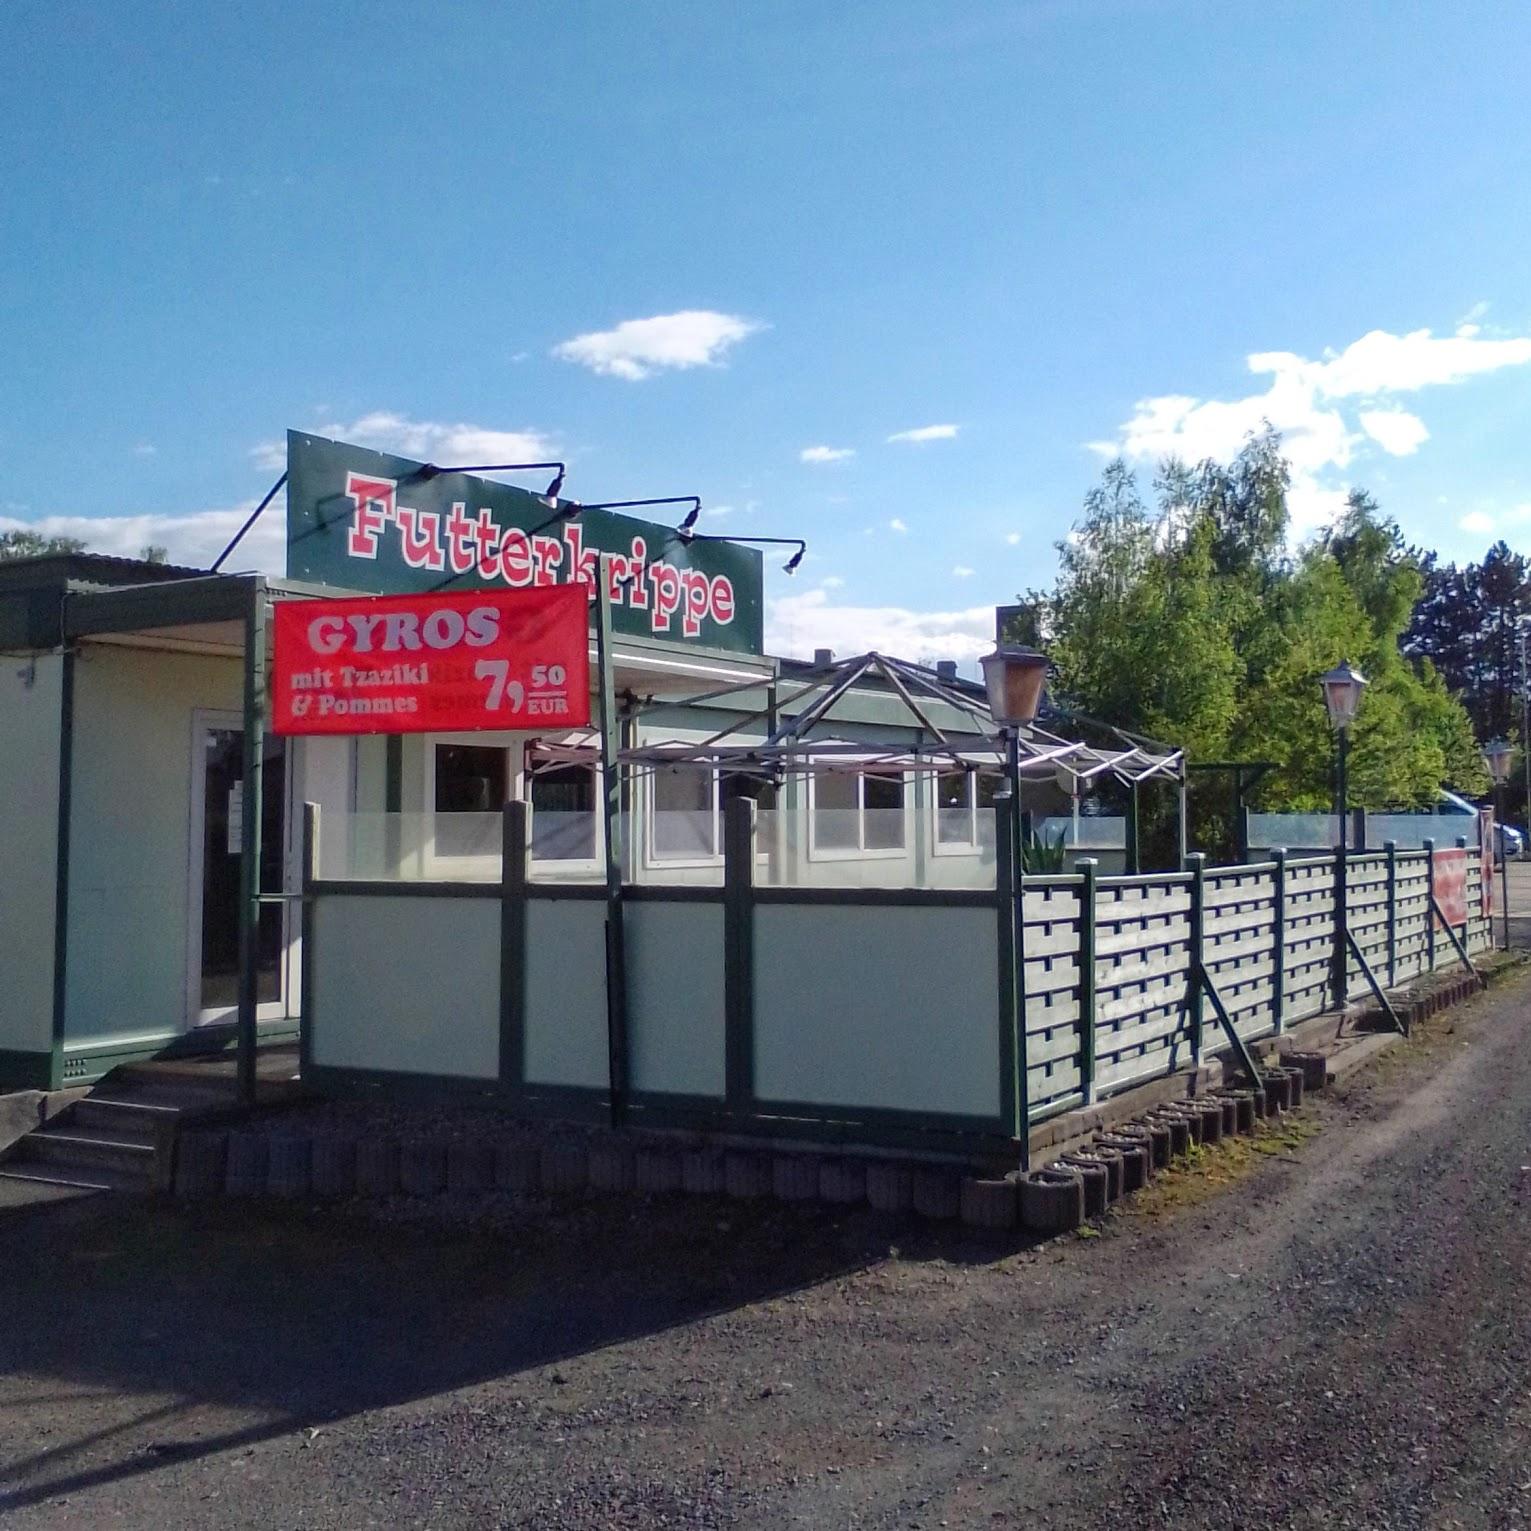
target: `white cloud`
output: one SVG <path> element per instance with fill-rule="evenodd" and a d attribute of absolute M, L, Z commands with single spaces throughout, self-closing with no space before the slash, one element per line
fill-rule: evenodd
<path fill-rule="evenodd" d="M 820 589 L 829 590 L 841 588 L 845 585 L 845 581 L 842 577 L 836 576 L 827 576 L 820 581 Z"/>
<path fill-rule="evenodd" d="M 765 327 L 760 323 L 740 316 L 707 310 L 691 310 L 621 322 L 612 330 L 584 333 L 558 345 L 551 352 L 555 357 L 587 367 L 598 374 L 638 381 L 664 369 L 678 370 L 719 365 L 729 348 Z"/>
<path fill-rule="evenodd" d="M 466 423 L 447 423 L 413 420 L 392 411 L 372 411 L 350 422 L 332 421 L 310 427 L 313 434 L 444 466 L 554 460 L 559 453 L 549 435 L 534 429 L 507 431 Z M 260 443 L 249 453 L 256 466 L 267 471 L 280 471 L 286 467 L 286 442 L 273 440 Z"/>
<path fill-rule="evenodd" d="M 45 536 L 73 537 L 84 542 L 89 551 L 136 558 L 147 545 L 165 546 L 170 562 L 196 568 L 208 568 L 245 521 L 259 500 L 251 499 L 233 507 L 179 515 L 157 514 L 94 517 L 54 515 L 24 520 L 0 515 L 0 530 L 28 529 Z M 227 566 L 231 572 L 253 570 L 274 575 L 284 573 L 286 553 L 286 497 L 279 494 L 240 544 Z"/>
<path fill-rule="evenodd" d="M 141 442 L 134 445 L 131 450 L 133 455 L 142 458 L 152 457 L 157 454 L 157 447 L 151 443 Z"/>
<path fill-rule="evenodd" d="M 888 525 L 889 529 L 894 532 L 900 534 L 906 534 L 908 530 L 906 523 L 900 517 L 894 517 L 889 520 Z"/>
<path fill-rule="evenodd" d="M 856 456 L 855 448 L 835 448 L 825 445 L 815 445 L 803 449 L 799 454 L 799 461 L 805 464 L 831 464 L 846 461 Z"/>
<path fill-rule="evenodd" d="M 1020 532 L 1012 532 L 1005 535 L 1005 540 L 1007 544 L 1013 546 L 1018 545 L 1022 539 Z"/>
<path fill-rule="evenodd" d="M 956 565 L 951 571 L 953 575 L 958 578 L 968 578 L 974 575 L 976 571 L 970 567 L 962 565 Z"/>
<path fill-rule="evenodd" d="M 722 519 L 735 514 L 735 506 L 724 504 L 705 508 L 702 512 L 703 516 L 718 519 Z"/>
<path fill-rule="evenodd" d="M 888 443 L 925 443 L 933 441 L 955 439 L 959 433 L 959 425 L 947 423 L 935 424 L 894 433 L 886 438 Z"/>
<path fill-rule="evenodd" d="M 1431 436 L 1424 422 L 1416 415 L 1403 409 L 1380 409 L 1359 412 L 1358 421 L 1363 431 L 1391 456 L 1411 456 Z"/>
<path fill-rule="evenodd" d="M 1086 443 L 1088 449 L 1104 456 L 1154 462 L 1173 455 L 1194 463 L 1206 457 L 1226 461 L 1237 453 L 1247 435 L 1269 421 L 1280 433 L 1293 476 L 1289 504 L 1295 533 L 1321 525 L 1344 500 L 1343 474 L 1368 440 L 1392 456 L 1412 455 L 1430 436 L 1421 417 L 1396 405 L 1396 396 L 1463 382 L 1508 368 L 1531 364 L 1531 337 L 1486 338 L 1468 321 L 1451 336 L 1435 336 L 1428 328 L 1400 334 L 1374 329 L 1339 351 L 1329 350 L 1317 361 L 1286 351 L 1252 353 L 1245 359 L 1250 373 L 1271 379 L 1263 391 L 1227 401 L 1173 393 L 1140 400 L 1115 439 Z"/>
<path fill-rule="evenodd" d="M 1486 535 L 1490 534 L 1495 530 L 1496 524 L 1495 517 L 1482 510 L 1467 513 L 1459 521 L 1460 528 L 1470 533 Z"/>
<path fill-rule="evenodd" d="M 831 604 L 827 591 L 821 587 L 798 595 L 782 597 L 768 603 L 766 645 L 769 653 L 808 658 L 816 647 L 828 647 L 843 655 L 873 650 L 912 660 L 948 658 L 971 663 L 993 648 L 994 607 L 990 605 L 949 612 L 921 612 L 899 607 L 840 606 Z"/>

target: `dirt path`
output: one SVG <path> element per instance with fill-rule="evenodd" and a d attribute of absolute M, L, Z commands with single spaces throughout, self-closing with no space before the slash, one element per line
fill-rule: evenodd
<path fill-rule="evenodd" d="M 858 1527 L 1148 1526 L 1505 1527 L 1531 1523 L 1531 980 L 1520 979 L 1440 1022 L 1431 1042 L 1399 1051 L 1307 1119 L 1322 1131 L 1275 1149 L 1224 1190 L 1188 1180 L 1089 1238 L 1030 1249 L 931 1236 L 871 1217 L 694 1203 L 572 1211 L 509 1243 L 255 1216 L 233 1207 L 194 1216 L 98 1200 L 0 1208 L 0 1507 L 9 1526 L 233 1526 Z"/>

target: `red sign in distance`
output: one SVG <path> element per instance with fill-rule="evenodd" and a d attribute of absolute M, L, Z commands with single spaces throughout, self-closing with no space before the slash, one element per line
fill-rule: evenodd
<path fill-rule="evenodd" d="M 559 730 L 589 723 L 588 590 L 582 583 L 505 592 L 463 592 L 279 602 L 275 605 L 272 683 L 274 732 L 286 735 L 335 735 L 492 730 Z"/>

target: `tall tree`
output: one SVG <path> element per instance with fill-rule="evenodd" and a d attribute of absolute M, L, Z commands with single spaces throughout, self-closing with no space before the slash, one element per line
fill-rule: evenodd
<path fill-rule="evenodd" d="M 86 546 L 84 542 L 73 538 L 57 536 L 48 536 L 23 528 L 0 531 L 0 561 L 51 554 L 65 554 L 83 552 Z"/>

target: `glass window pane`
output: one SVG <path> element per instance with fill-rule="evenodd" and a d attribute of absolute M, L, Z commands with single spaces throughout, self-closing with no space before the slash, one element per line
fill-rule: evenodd
<path fill-rule="evenodd" d="M 813 833 L 815 846 L 820 849 L 843 850 L 860 849 L 858 779 L 853 773 L 822 772 L 813 777 Z"/>
<path fill-rule="evenodd" d="M 936 787 L 937 815 L 937 843 L 947 845 L 972 845 L 973 818 L 971 805 L 975 778 L 969 772 L 949 772 L 938 777 Z"/>
<path fill-rule="evenodd" d="M 902 778 L 867 776 L 862 782 L 864 810 L 864 847 L 868 850 L 900 849 L 905 846 L 904 783 Z"/>
<path fill-rule="evenodd" d="M 718 853 L 715 841 L 715 820 L 716 780 L 713 773 L 693 767 L 660 768 L 653 775 L 652 847 L 656 858 L 688 859 L 709 858 Z"/>
<path fill-rule="evenodd" d="M 497 813 L 507 800 L 508 752 L 502 747 L 438 743 L 435 747 L 435 812 L 440 813 Z"/>
<path fill-rule="evenodd" d="M 590 861 L 596 856 L 596 813 L 597 785 L 595 768 L 583 766 L 567 766 L 534 774 L 530 779 L 532 856 L 541 861 Z"/>

